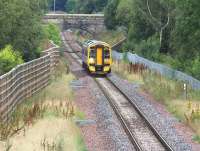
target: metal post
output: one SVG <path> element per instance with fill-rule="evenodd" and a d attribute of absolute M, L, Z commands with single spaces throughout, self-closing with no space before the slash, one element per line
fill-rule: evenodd
<path fill-rule="evenodd" d="M 184 88 L 185 96 L 185 100 L 187 100 L 187 85 L 188 84 L 184 83 Z"/>

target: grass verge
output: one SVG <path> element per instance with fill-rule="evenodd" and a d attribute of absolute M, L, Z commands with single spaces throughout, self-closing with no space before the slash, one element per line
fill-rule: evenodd
<path fill-rule="evenodd" d="M 68 72 L 67 63 L 64 58 L 62 58 L 54 74 L 52 75 L 50 85 L 36 94 L 32 97 L 28 99 L 18 106 L 16 110 L 12 115 L 11 121 L 8 123 L 0 123 L 0 139 L 6 143 L 2 146 L 0 143 L 0 150 L 22 151 L 29 150 L 51 150 L 55 151 L 70 150 L 86 150 L 86 148 L 79 130 L 74 123 L 74 119 L 84 119 L 84 114 L 75 106 L 73 101 L 74 97 L 74 93 L 70 86 L 70 82 L 75 78 L 72 74 Z"/>
<path fill-rule="evenodd" d="M 165 105 L 169 112 L 170 112 L 175 116 L 182 122 L 189 126 L 195 133 L 196 134 L 193 139 L 194 140 L 200 143 L 199 139 L 200 133 L 200 92 L 198 91 L 192 90 L 189 86 L 187 89 L 187 95 L 185 92 L 184 87 L 182 82 L 164 77 L 154 72 L 150 71 L 141 65 L 135 64 L 136 65 L 131 65 L 123 61 L 121 62 L 114 61 L 113 63 L 112 70 L 113 71 L 123 78 L 132 82 L 135 82 L 140 84 L 141 86 L 141 90 L 146 92 L 153 96 L 155 100 Z"/>

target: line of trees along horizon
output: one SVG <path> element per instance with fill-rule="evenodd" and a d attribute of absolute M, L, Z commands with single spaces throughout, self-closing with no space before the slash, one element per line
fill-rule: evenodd
<path fill-rule="evenodd" d="M 65 11 L 69 13 L 90 13 L 103 12 L 104 8 L 107 4 L 108 0 L 55 0 L 55 10 L 58 11 Z M 54 0 L 50 0 L 49 5 L 50 10 L 53 11 L 54 9 Z"/>
<path fill-rule="evenodd" d="M 166 64 L 173 68 L 187 73 L 199 79 L 200 79 L 200 41 L 199 43 L 200 35 L 200 2 L 197 0 L 190 1 L 186 0 L 83 0 L 59 0 L 63 2 L 62 9 L 69 13 L 89 13 L 104 12 L 105 16 L 105 23 L 107 28 L 111 30 L 117 30 L 119 27 L 125 31 L 127 39 L 123 46 L 122 51 L 131 51 L 151 60 Z"/>
<path fill-rule="evenodd" d="M 48 1 L 46 0 L 1 0 L 0 3 L 0 36 L 0 49 L 4 48 L 8 44 L 12 45 L 15 50 L 20 52 L 22 55 L 25 61 L 27 61 L 37 57 L 37 50 L 39 46 L 44 35 L 43 35 L 41 19 L 48 5 Z"/>
<path fill-rule="evenodd" d="M 127 34 L 127 40 L 123 47 L 123 51 L 129 50 L 154 61 L 161 62 L 166 64 L 174 68 L 185 72 L 199 79 L 200 79 L 200 41 L 199 43 L 200 35 L 200 4 L 199 0 L 187 1 L 189 0 L 109 0 L 107 5 L 105 9 L 105 23 L 108 29 L 112 29 L 113 30 L 119 27 L 123 27 Z"/>
<path fill-rule="evenodd" d="M 188 73 L 196 78 L 200 79 L 200 50 L 199 52 L 200 44 L 199 40 L 200 38 L 200 2 L 197 0 L 190 1 L 186 0 L 83 0 L 56 0 L 56 10 L 63 10 L 69 13 L 91 13 L 104 12 L 105 16 L 105 23 L 107 28 L 113 30 L 120 28 L 126 33 L 127 40 L 124 44 L 122 50 L 124 51 L 128 50 L 152 60 L 164 63 L 174 68 Z M 41 19 L 45 12 L 52 9 L 54 0 L 0 0 L 0 53 L 6 47 L 12 48 L 14 52 L 17 52 L 17 57 L 20 53 L 24 61 L 28 61 L 38 57 L 41 49 L 40 46 L 45 37 L 45 32 L 42 26 Z"/>
<path fill-rule="evenodd" d="M 36 58 L 40 56 L 41 49 L 42 45 L 47 37 L 44 29 L 42 23 L 42 18 L 44 14 L 48 11 L 49 0 L 0 0 L 0 75 L 4 74 L 17 65 L 31 60 Z"/>

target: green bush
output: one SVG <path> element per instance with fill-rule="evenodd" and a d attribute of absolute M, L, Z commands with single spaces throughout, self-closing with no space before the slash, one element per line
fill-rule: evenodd
<path fill-rule="evenodd" d="M 52 40 L 55 44 L 60 45 L 61 43 L 60 30 L 58 26 L 54 24 L 51 23 L 49 24 L 45 26 L 44 25 L 44 30 L 47 38 L 50 40 Z"/>
<path fill-rule="evenodd" d="M 24 62 L 21 55 L 20 56 L 19 52 L 14 51 L 11 45 L 7 45 L 4 49 L 0 50 L 0 75 L 1 75 L 9 71 L 17 65 L 22 64 Z"/>
<path fill-rule="evenodd" d="M 195 135 L 195 137 L 194 135 L 192 140 L 197 142 L 200 143 L 200 136 L 199 135 Z"/>
<path fill-rule="evenodd" d="M 193 60 L 191 61 L 190 66 L 190 68 L 189 66 L 187 70 L 189 70 L 190 74 L 191 72 L 193 76 L 199 79 L 200 79 L 200 57 L 199 56 L 197 57 Z"/>

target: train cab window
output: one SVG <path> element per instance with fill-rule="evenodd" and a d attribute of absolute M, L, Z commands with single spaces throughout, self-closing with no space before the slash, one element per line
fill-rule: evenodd
<path fill-rule="evenodd" d="M 110 58 L 110 53 L 109 48 L 105 47 L 104 50 L 104 57 L 106 58 Z"/>
<path fill-rule="evenodd" d="M 93 47 L 90 51 L 90 56 L 88 57 L 92 58 L 96 58 L 96 52 L 94 48 Z"/>

